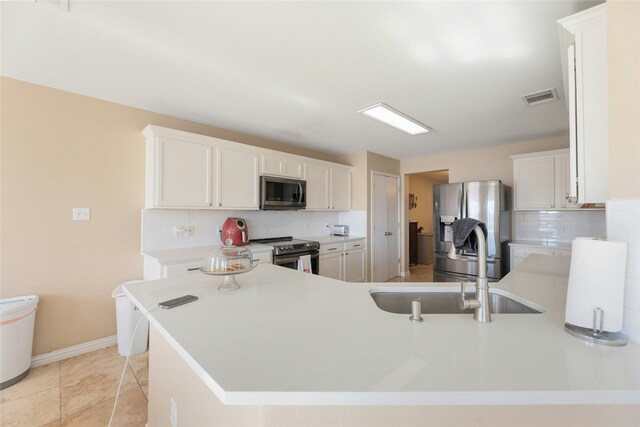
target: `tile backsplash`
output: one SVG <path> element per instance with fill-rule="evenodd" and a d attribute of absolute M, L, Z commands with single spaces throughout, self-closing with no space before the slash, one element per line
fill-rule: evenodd
<path fill-rule="evenodd" d="M 309 237 L 327 235 L 331 232 L 324 224 L 345 224 L 350 226 L 351 235 L 366 236 L 366 211 L 336 212 L 289 211 L 231 211 L 209 210 L 165 209 L 142 209 L 142 252 L 150 251 L 214 245 L 221 244 L 217 230 L 228 217 L 242 217 L 247 223 L 250 239 L 280 236 Z M 195 232 L 193 237 L 174 237 L 174 230 L 176 226 L 193 226 Z"/>
<path fill-rule="evenodd" d="M 514 240 L 522 241 L 559 242 L 571 242 L 577 237 L 606 237 L 606 231 L 605 210 L 586 211 L 515 211 L 515 227 Z"/>
<path fill-rule="evenodd" d="M 631 341 L 640 342 L 640 199 L 629 199 L 625 200 L 609 200 L 606 205 L 607 219 L 606 223 L 607 233 L 607 238 L 611 240 L 627 241 L 627 261 L 626 268 L 623 325 L 622 331 Z"/>

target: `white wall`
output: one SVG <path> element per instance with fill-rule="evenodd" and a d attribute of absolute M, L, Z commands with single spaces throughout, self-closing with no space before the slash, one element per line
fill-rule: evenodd
<path fill-rule="evenodd" d="M 513 240 L 521 241 L 523 240 L 541 242 L 571 242 L 577 237 L 606 237 L 605 210 L 582 211 L 515 211 L 515 227 Z"/>
<path fill-rule="evenodd" d="M 239 217 L 246 220 L 250 239 L 272 237 L 288 236 L 301 237 L 316 237 L 329 234 L 330 230 L 324 224 L 345 224 L 350 226 L 351 235 L 366 236 L 366 211 L 339 212 L 283 211 L 238 211 L 214 210 L 158 209 L 142 209 L 142 252 L 150 251 L 214 245 L 221 245 L 217 231 L 217 227 L 222 225 L 228 217 Z M 174 237 L 174 226 L 195 226 L 195 236 L 179 238 Z"/>
<path fill-rule="evenodd" d="M 607 239 L 625 241 L 628 243 L 624 305 L 623 331 L 631 341 L 640 342 L 640 199 L 629 199 L 625 200 L 609 200 L 606 205 L 607 213 Z"/>

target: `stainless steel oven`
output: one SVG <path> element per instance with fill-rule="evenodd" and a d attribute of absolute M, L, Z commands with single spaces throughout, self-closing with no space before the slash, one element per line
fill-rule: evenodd
<path fill-rule="evenodd" d="M 300 258 L 300 254 L 296 255 L 283 255 L 275 256 L 274 254 L 273 263 L 276 265 L 282 266 L 287 268 L 296 269 L 298 268 L 298 261 Z M 311 265 L 312 273 L 318 275 L 319 273 L 319 251 L 308 253 L 303 254 L 305 255 L 310 255 L 311 261 Z"/>
<path fill-rule="evenodd" d="M 311 260 L 311 269 L 313 274 L 319 275 L 319 242 L 313 241 L 294 239 L 290 236 L 282 237 L 259 239 L 252 239 L 249 243 L 269 244 L 273 244 L 273 264 L 297 270 L 300 257 L 304 255 L 309 255 Z"/>

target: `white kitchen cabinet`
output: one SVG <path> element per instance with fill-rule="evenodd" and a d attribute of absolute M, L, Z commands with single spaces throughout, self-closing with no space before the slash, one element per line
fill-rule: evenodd
<path fill-rule="evenodd" d="M 156 207 L 207 208 L 212 206 L 213 192 L 213 165 L 215 150 L 210 144 L 186 141 L 168 137 L 147 140 L 147 161 L 146 176 L 147 186 L 145 198 L 145 207 Z"/>
<path fill-rule="evenodd" d="M 344 280 L 348 282 L 365 282 L 365 267 L 366 263 L 365 256 L 365 241 L 363 240 L 345 243 L 344 266 Z"/>
<path fill-rule="evenodd" d="M 552 256 L 557 256 L 569 258 L 571 257 L 571 249 L 552 248 L 534 245 L 526 245 L 512 244 L 510 246 L 511 264 L 510 269 L 512 270 L 518 266 L 526 257 L 532 254 L 538 254 Z"/>
<path fill-rule="evenodd" d="M 349 282 L 365 282 L 365 239 L 360 239 L 343 243 L 321 244 L 320 248 L 319 263 L 319 275 Z"/>
<path fill-rule="evenodd" d="M 148 125 L 142 132 L 146 139 L 146 173 L 145 208 L 241 209 L 248 210 L 259 210 L 260 184 L 260 174 L 303 179 L 307 181 L 307 209 L 313 211 L 348 211 L 351 207 L 351 170 L 349 166 L 317 160 L 177 130 Z"/>
<path fill-rule="evenodd" d="M 331 209 L 338 211 L 349 211 L 351 208 L 351 172 L 349 169 L 337 167 L 331 167 L 331 189 L 330 193 L 331 199 Z"/>
<path fill-rule="evenodd" d="M 319 274 L 320 276 L 332 278 L 338 280 L 344 280 L 344 268 L 343 270 L 344 261 L 343 260 L 344 254 L 341 249 L 339 252 L 337 252 L 322 254 L 319 257 Z"/>
<path fill-rule="evenodd" d="M 580 205 L 576 203 L 569 195 L 569 188 L 570 183 L 569 170 L 570 155 L 567 149 L 542 152 L 511 156 L 514 161 L 514 210 L 557 210 L 580 209 Z"/>
<path fill-rule="evenodd" d="M 305 163 L 304 168 L 304 174 L 306 182 L 306 210 L 330 210 L 330 196 L 329 192 L 330 186 L 330 168 L 322 164 L 310 163 Z"/>
<path fill-rule="evenodd" d="M 306 198 L 307 202 L 306 209 L 310 210 L 337 211 L 349 211 L 351 208 L 351 170 L 347 167 L 333 166 L 329 166 L 325 164 L 310 162 L 306 162 L 304 166 L 305 174 L 304 176 L 307 184 Z"/>
<path fill-rule="evenodd" d="M 256 251 L 252 250 L 252 255 L 253 263 L 254 265 L 263 264 L 272 264 L 272 250 L 270 249 L 268 250 L 260 251 Z"/>
<path fill-rule="evenodd" d="M 608 189 L 609 166 L 608 145 L 608 98 L 607 23 L 607 5 L 604 3 L 558 21 L 564 75 L 565 95 L 568 102 L 570 129 L 570 164 L 571 170 L 570 195 L 576 199 L 578 203 L 604 203 L 609 198 Z"/>
<path fill-rule="evenodd" d="M 198 270 L 204 266 L 206 253 L 215 247 L 206 248 L 188 248 L 164 251 L 157 251 L 143 254 L 144 266 L 144 280 L 153 280 L 186 275 L 191 274 L 203 274 Z M 251 251 L 254 264 L 272 264 L 272 248 L 264 245 L 249 245 L 244 247 Z"/>
<path fill-rule="evenodd" d="M 284 157 L 275 154 L 265 154 L 261 155 L 261 174 L 276 176 L 287 177 L 299 179 L 303 179 L 303 162 L 298 159 Z"/>
<path fill-rule="evenodd" d="M 217 166 L 216 170 L 217 174 L 217 207 L 227 209 L 258 209 L 259 205 L 259 183 L 258 164 L 259 156 L 255 153 L 225 148 L 218 148 L 217 153 Z"/>

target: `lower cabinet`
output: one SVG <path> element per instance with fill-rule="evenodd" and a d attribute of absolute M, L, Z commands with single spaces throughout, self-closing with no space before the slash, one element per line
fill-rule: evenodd
<path fill-rule="evenodd" d="M 150 256 L 144 256 L 144 280 L 151 280 L 162 279 L 192 274 L 203 274 L 198 271 L 204 266 L 204 258 L 200 257 L 189 259 L 184 259 L 175 261 L 161 262 Z M 272 250 L 265 251 L 252 251 L 252 255 L 254 264 L 272 263 Z"/>
<path fill-rule="evenodd" d="M 326 244 L 322 244 L 320 248 L 319 265 L 319 275 L 349 282 L 365 282 L 365 239 L 342 243 Z"/>
<path fill-rule="evenodd" d="M 539 254 L 553 256 L 560 256 L 570 258 L 571 256 L 571 249 L 563 249 L 543 247 L 542 246 L 538 247 L 534 245 L 510 245 L 511 264 L 510 269 L 512 270 L 518 266 L 526 257 L 532 254 Z"/>

